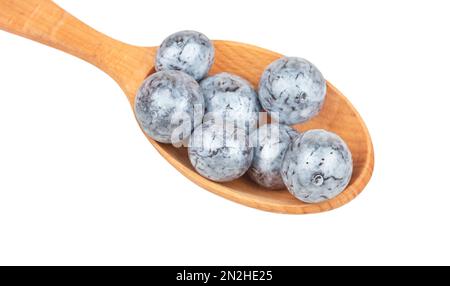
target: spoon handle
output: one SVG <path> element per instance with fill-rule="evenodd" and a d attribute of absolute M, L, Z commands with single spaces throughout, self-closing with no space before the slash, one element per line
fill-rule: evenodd
<path fill-rule="evenodd" d="M 129 45 L 113 39 L 97 31 L 83 23 L 65 11 L 50 0 L 0 0 L 0 29 L 4 30 L 47 45 L 71 54 L 84 60 L 96 66 L 108 74 L 119 83 L 120 86 L 127 92 L 133 92 L 127 89 L 127 82 L 132 74 L 136 72 L 135 68 L 142 66 L 141 58 L 148 58 L 153 51 L 151 48 L 145 48 Z M 136 88 L 134 85 L 129 88 Z"/>

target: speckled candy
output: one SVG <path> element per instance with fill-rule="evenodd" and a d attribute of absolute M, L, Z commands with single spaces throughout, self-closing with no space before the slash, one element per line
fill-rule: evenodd
<path fill-rule="evenodd" d="M 309 203 L 317 203 L 334 197 L 343 191 L 349 182 L 352 174 L 352 156 L 346 144 L 340 137 L 333 133 L 323 130 L 311 130 L 306 132 L 300 137 L 294 140 L 286 153 L 282 166 L 282 178 L 289 191 L 297 198 L 302 201 Z"/>
<path fill-rule="evenodd" d="M 157 51 L 155 67 L 157 71 L 168 70 L 180 70 L 192 76 L 197 80 L 200 80 L 206 76 L 214 61 L 214 47 L 210 40 L 203 34 L 195 31 L 181 31 L 171 35 L 164 40 Z"/>
<path fill-rule="evenodd" d="M 243 175 L 248 169 L 252 161 L 253 155 L 253 150 L 248 141 L 248 137 L 242 129 L 236 128 L 230 125 L 226 125 L 218 124 L 211 120 L 196 128 L 189 140 L 188 152 L 190 161 L 198 173 L 203 176 L 214 181 L 221 182 L 231 181 Z"/>
<path fill-rule="evenodd" d="M 248 133 L 256 127 L 261 107 L 256 93 L 249 82 L 239 76 L 223 72 L 202 80 L 200 84 L 205 100 L 205 120 L 212 118 L 219 118 L 223 121 L 231 122 Z"/>
<path fill-rule="evenodd" d="M 195 126 L 201 124 L 204 113 L 204 100 L 199 85 L 191 76 L 179 71 L 161 71 L 153 74 L 145 80 L 138 91 L 135 101 L 135 113 L 138 121 L 145 133 L 155 140 L 162 143 L 177 143 L 187 138 L 191 133 Z"/>
<path fill-rule="evenodd" d="M 259 99 L 262 106 L 270 115 L 273 118 L 281 123 L 289 125 L 305 122 L 317 114 L 320 110 L 323 104 L 326 93 L 326 82 L 320 71 L 312 64 L 305 59 L 293 57 L 284 57 L 273 62 L 266 68 L 260 80 L 259 89 Z"/>
<path fill-rule="evenodd" d="M 248 173 L 250 178 L 261 186 L 272 189 L 280 189 L 285 187 L 281 175 L 281 166 L 287 149 L 291 142 L 301 134 L 287 125 L 275 123 L 263 125 L 253 132 L 250 137 L 250 141 L 254 149 L 254 156 L 251 167 L 249 168 Z"/>

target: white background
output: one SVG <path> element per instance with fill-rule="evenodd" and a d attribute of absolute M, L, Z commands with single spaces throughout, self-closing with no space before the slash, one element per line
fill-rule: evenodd
<path fill-rule="evenodd" d="M 268 213 L 235 204 L 203 190 L 186 179 L 160 157 L 140 131 L 125 96 L 113 80 L 96 68 L 64 53 L 0 31 L 0 264 L 17 265 L 81 265 L 264 264 L 274 265 L 347 264 L 450 264 L 449 149 L 449 113 L 450 19 L 447 1 L 212 1 L 57 0 L 58 4 L 95 28 L 118 39 L 137 45 L 157 45 L 172 32 L 185 29 L 199 30 L 213 39 L 227 39 L 250 43 L 288 55 L 305 57 L 317 65 L 326 77 L 346 95 L 362 115 L 371 133 L 375 149 L 375 169 L 371 182 L 360 196 L 340 209 L 315 215 L 293 216 Z"/>

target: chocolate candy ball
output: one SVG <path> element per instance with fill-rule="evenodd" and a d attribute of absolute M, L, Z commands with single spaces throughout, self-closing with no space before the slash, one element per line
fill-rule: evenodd
<path fill-rule="evenodd" d="M 157 71 L 170 70 L 180 70 L 194 77 L 196 80 L 200 80 L 206 76 L 214 61 L 214 47 L 210 40 L 203 34 L 195 31 L 181 31 L 171 35 L 164 40 L 157 51 L 155 67 Z"/>
<path fill-rule="evenodd" d="M 211 118 L 218 120 L 227 121 L 249 132 L 255 128 L 258 120 L 259 112 L 261 109 L 256 93 L 249 82 L 238 76 L 223 72 L 202 80 L 200 84 L 205 100 L 205 121 Z"/>
<path fill-rule="evenodd" d="M 248 169 L 252 161 L 253 155 L 253 150 L 248 141 L 248 137 L 243 130 L 234 127 L 230 125 L 224 125 L 215 123 L 213 119 L 201 125 L 194 130 L 189 140 L 188 152 L 190 161 L 198 173 L 211 180 L 219 182 L 227 182 L 242 176 Z"/>
<path fill-rule="evenodd" d="M 326 82 L 320 71 L 312 64 L 305 59 L 293 57 L 285 57 L 277 60 L 270 64 L 265 70 L 260 80 L 259 89 L 259 99 L 262 106 L 276 121 L 289 125 L 305 122 L 318 113 L 323 105 L 326 93 Z"/>
<path fill-rule="evenodd" d="M 254 149 L 254 156 L 251 167 L 249 168 L 248 173 L 250 178 L 261 186 L 272 189 L 280 189 L 285 187 L 284 183 L 281 176 L 281 166 L 286 152 L 290 143 L 301 134 L 287 125 L 275 123 L 263 125 L 253 132 L 250 137 L 250 141 Z"/>
<path fill-rule="evenodd" d="M 281 172 L 283 180 L 288 189 L 295 197 L 304 202 L 311 203 L 315 203 L 330 199 L 336 196 L 343 191 L 349 182 L 352 174 L 352 156 L 345 142 L 337 134 L 323 130 L 311 130 L 306 132 L 300 137 L 293 141 L 286 153 L 282 166 Z"/>
<path fill-rule="evenodd" d="M 204 113 L 204 100 L 198 83 L 190 76 L 182 72 L 169 70 L 154 73 L 145 80 L 138 91 L 135 101 L 135 112 L 137 120 L 146 134 L 155 140 L 162 143 L 178 143 L 187 138 L 191 133 L 195 126 L 201 124 Z"/>

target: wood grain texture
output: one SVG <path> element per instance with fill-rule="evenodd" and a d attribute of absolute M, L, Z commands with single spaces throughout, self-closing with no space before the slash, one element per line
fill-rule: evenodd
<path fill-rule="evenodd" d="M 316 213 L 333 209 L 345 204 L 357 196 L 364 188 L 371 177 L 374 164 L 374 151 L 369 133 L 360 115 L 347 99 L 331 84 L 327 82 L 327 97 L 323 108 L 319 115 L 304 124 L 296 125 L 295 128 L 302 131 L 315 128 L 322 128 L 335 132 L 345 140 L 351 150 L 354 166 L 352 178 L 346 190 L 333 199 L 318 204 L 306 204 L 294 198 L 287 190 L 275 191 L 262 188 L 245 176 L 229 183 L 218 183 L 205 179 L 195 172 L 189 161 L 186 149 L 158 143 L 147 137 L 160 154 L 182 174 L 206 190 L 241 204 L 266 211 L 294 214 Z M 49 0 L 0 0 L 0 28 L 56 48 L 78 57 L 100 68 L 113 78 L 122 88 L 133 107 L 136 92 L 144 78 L 154 71 L 154 57 L 157 47 L 135 47 L 110 38 L 94 30 L 73 17 Z M 226 71 L 244 77 L 256 87 L 264 67 L 282 55 L 261 48 L 245 44 L 227 41 L 214 41 L 216 52 L 216 59 L 210 74 Z"/>

